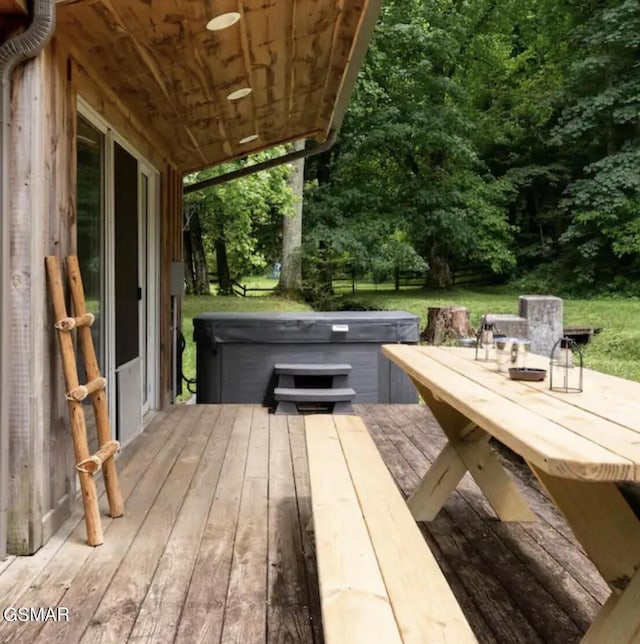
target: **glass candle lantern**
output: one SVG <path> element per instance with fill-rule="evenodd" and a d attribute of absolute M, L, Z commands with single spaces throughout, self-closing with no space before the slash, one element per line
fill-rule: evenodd
<path fill-rule="evenodd" d="M 495 357 L 495 328 L 493 323 L 489 322 L 483 317 L 479 330 L 476 337 L 476 350 L 475 359 L 482 361 L 492 361 Z"/>
<path fill-rule="evenodd" d="M 580 393 L 583 389 L 583 358 L 581 350 L 575 341 L 567 337 L 562 337 L 553 346 L 550 356 L 550 366 L 549 370 L 550 382 L 550 390 L 566 393 Z"/>
<path fill-rule="evenodd" d="M 526 367 L 527 357 L 530 347 L 530 340 L 523 338 L 497 337 L 495 341 L 496 343 L 496 358 L 497 370 L 501 372 L 507 372 L 512 368 L 522 369 Z"/>

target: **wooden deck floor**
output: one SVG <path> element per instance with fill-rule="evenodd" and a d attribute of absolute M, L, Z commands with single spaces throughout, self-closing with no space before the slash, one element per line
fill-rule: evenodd
<path fill-rule="evenodd" d="M 160 415 L 119 461 L 121 486 L 126 500 L 126 517 L 114 521 L 104 516 L 105 544 L 93 550 L 84 544 L 84 524 L 79 510 L 37 555 L 0 563 L 0 642 L 107 642 L 223 642 L 297 642 L 321 644 L 322 637 L 312 539 L 305 529 L 311 515 L 302 418 L 269 416 L 261 407 L 227 406 L 180 406 Z M 438 518 L 422 529 L 481 643 L 551 642 L 565 644 L 578 641 L 607 595 L 607 589 L 564 523 L 524 467 L 505 453 L 505 461 L 540 520 L 534 524 L 500 524 L 472 481 L 467 476 Z M 402 491 L 408 495 L 441 446 L 443 438 L 426 410 L 420 406 L 357 406 Z M 69 622 L 21 623 L 2 621 L 1 611 L 8 606 L 35 608 L 60 606 L 69 610 Z"/>

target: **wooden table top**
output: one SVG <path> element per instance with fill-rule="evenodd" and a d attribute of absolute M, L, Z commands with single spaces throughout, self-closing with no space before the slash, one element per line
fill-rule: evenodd
<path fill-rule="evenodd" d="M 512 381 L 507 373 L 498 372 L 495 362 L 474 361 L 475 349 L 395 344 L 382 346 L 384 354 L 397 364 L 416 382 L 427 388 L 438 399 L 448 404 L 534 465 L 552 475 L 579 480 L 606 481 L 640 481 L 640 383 L 627 380 L 584 369 L 582 393 L 562 393 L 549 390 L 549 375 L 543 383 Z M 527 367 L 549 368 L 549 359 L 541 356 L 527 355 Z"/>

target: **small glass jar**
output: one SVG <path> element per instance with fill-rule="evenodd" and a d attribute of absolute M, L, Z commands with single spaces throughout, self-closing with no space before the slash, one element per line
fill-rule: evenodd
<path fill-rule="evenodd" d="M 530 340 L 525 338 L 505 337 L 496 340 L 496 355 L 497 371 L 507 373 L 510 368 L 517 368 L 522 369 L 526 367 L 527 357 L 530 347 Z"/>

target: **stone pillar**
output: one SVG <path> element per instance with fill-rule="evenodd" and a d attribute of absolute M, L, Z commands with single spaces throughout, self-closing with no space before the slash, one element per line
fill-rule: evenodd
<path fill-rule="evenodd" d="M 522 338 L 529 338 L 529 329 L 528 322 L 526 318 L 510 314 L 492 314 L 490 313 L 485 316 L 486 321 L 494 325 L 494 333 L 509 337 Z"/>
<path fill-rule="evenodd" d="M 531 295 L 519 296 L 519 314 L 528 320 L 529 334 L 531 341 L 531 352 L 548 356 L 555 342 L 563 336 L 563 299 L 553 296 Z"/>

